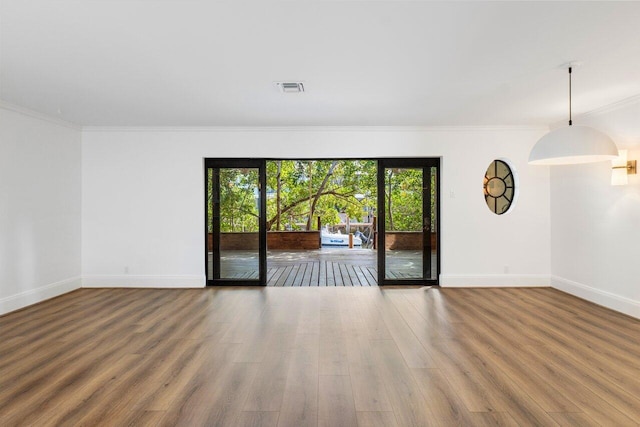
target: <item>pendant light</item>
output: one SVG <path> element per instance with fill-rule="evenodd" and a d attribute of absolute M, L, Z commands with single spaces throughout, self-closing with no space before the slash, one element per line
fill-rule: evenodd
<path fill-rule="evenodd" d="M 595 129 L 585 126 L 573 126 L 571 114 L 571 81 L 572 69 L 571 64 L 568 68 L 569 72 L 569 126 L 554 130 L 543 136 L 532 149 L 529 158 L 529 164 L 540 165 L 554 165 L 588 163 L 617 159 L 618 153 L 616 145 L 607 135 Z"/>

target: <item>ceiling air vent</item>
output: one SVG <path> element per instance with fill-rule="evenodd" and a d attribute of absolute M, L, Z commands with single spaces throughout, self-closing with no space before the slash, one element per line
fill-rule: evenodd
<path fill-rule="evenodd" d="M 283 93 L 300 93 L 304 92 L 304 83 L 302 82 L 276 82 L 276 87 Z"/>

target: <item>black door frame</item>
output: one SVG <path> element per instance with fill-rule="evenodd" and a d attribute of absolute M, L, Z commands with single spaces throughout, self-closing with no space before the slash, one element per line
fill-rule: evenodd
<path fill-rule="evenodd" d="M 266 286 L 267 278 L 266 211 L 266 159 L 259 159 L 247 158 L 243 159 L 235 158 L 205 158 L 204 163 L 204 188 L 205 204 L 204 208 L 205 218 L 205 274 L 207 286 L 216 285 L 255 285 Z M 220 267 L 219 222 L 214 220 L 220 216 L 219 195 L 219 183 L 216 172 L 223 168 L 247 168 L 258 169 L 260 209 L 259 228 L 259 279 L 231 279 L 219 277 Z M 209 266 L 208 257 L 208 231 L 209 227 L 208 202 L 208 177 L 210 169 L 213 169 L 212 186 L 212 209 L 211 226 L 213 234 L 213 245 L 212 249 L 213 255 L 213 277 L 209 278 L 208 271 Z"/>
<path fill-rule="evenodd" d="M 439 285 L 440 259 L 440 158 L 384 158 L 378 160 L 377 181 L 378 197 L 377 201 L 378 233 L 378 256 L 378 286 L 395 285 Z M 423 201 L 422 217 L 423 231 L 423 245 L 422 249 L 423 259 L 423 278 L 393 279 L 386 278 L 386 223 L 385 196 L 385 170 L 389 168 L 407 168 L 422 169 L 423 185 L 422 184 L 423 193 L 422 197 Z M 436 255 L 436 266 L 431 265 L 431 182 L 431 170 L 434 166 L 436 170 Z M 436 269 L 435 279 L 431 279 L 432 268 Z"/>
<path fill-rule="evenodd" d="M 435 157 L 395 158 L 390 157 L 380 158 L 339 158 L 335 157 L 325 158 L 301 158 L 297 157 L 287 158 L 277 158 L 204 158 L 204 167 L 205 261 L 205 274 L 207 286 L 216 285 L 266 285 L 267 275 L 266 198 L 266 162 L 277 160 L 299 160 L 303 161 L 324 160 L 372 160 L 377 161 L 378 174 L 377 179 L 378 199 L 377 203 L 378 229 L 378 247 L 377 252 L 378 286 L 395 285 L 424 285 L 439 286 L 439 277 L 441 269 L 441 249 L 440 217 L 441 211 L 440 158 Z M 423 168 L 423 178 L 431 175 L 425 173 L 432 167 L 436 167 L 436 252 L 437 256 L 436 265 L 430 268 L 436 268 L 435 279 L 385 279 L 385 274 L 384 243 L 385 245 L 384 198 L 379 196 L 384 193 L 384 173 L 385 165 L 393 165 L 393 167 L 418 167 Z M 260 196 L 259 264 L 259 280 L 233 279 L 209 279 L 208 274 L 208 208 L 207 204 L 208 168 L 233 168 L 259 168 Z M 423 238 L 423 257 L 429 257 L 429 265 L 431 260 L 430 238 Z M 430 211 L 430 194 L 428 198 L 423 196 L 423 214 Z M 214 250 L 217 239 L 214 238 Z"/>

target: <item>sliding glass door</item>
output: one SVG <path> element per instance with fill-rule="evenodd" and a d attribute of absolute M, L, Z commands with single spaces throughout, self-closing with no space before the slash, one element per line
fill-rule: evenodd
<path fill-rule="evenodd" d="M 207 285 L 251 284 L 266 285 L 266 202 L 264 192 L 266 187 L 265 168 L 265 161 L 254 159 L 207 159 L 205 163 L 206 213 L 207 240 L 206 251 Z"/>
<path fill-rule="evenodd" d="M 418 158 L 392 159 L 377 159 L 377 192 L 377 213 L 373 209 L 374 204 L 367 211 L 371 218 L 371 236 L 372 250 L 377 250 L 377 281 L 379 285 L 437 285 L 440 267 L 439 236 L 439 170 L 440 160 L 436 158 Z M 205 256 L 207 285 L 267 285 L 267 210 L 266 159 L 205 159 L 205 221 L 206 233 Z M 353 189 L 353 201 L 344 195 L 344 199 L 360 208 L 359 196 L 366 197 L 362 189 L 358 187 Z M 341 209 L 341 215 L 345 213 L 345 206 L 331 206 L 326 209 Z M 354 250 L 349 255 L 359 253 Z"/>
<path fill-rule="evenodd" d="M 381 159 L 378 165 L 378 281 L 379 285 L 402 284 L 438 284 L 438 272 L 438 199 L 439 159 Z"/>

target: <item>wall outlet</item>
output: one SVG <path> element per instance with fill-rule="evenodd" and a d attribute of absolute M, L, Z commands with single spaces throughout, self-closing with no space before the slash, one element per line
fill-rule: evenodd
<path fill-rule="evenodd" d="M 509 267 L 510 266 L 506 265 L 504 267 L 504 273 L 507 274 L 509 273 Z"/>
<path fill-rule="evenodd" d="M 129 266 L 125 266 L 124 269 L 124 274 L 129 274 Z"/>

